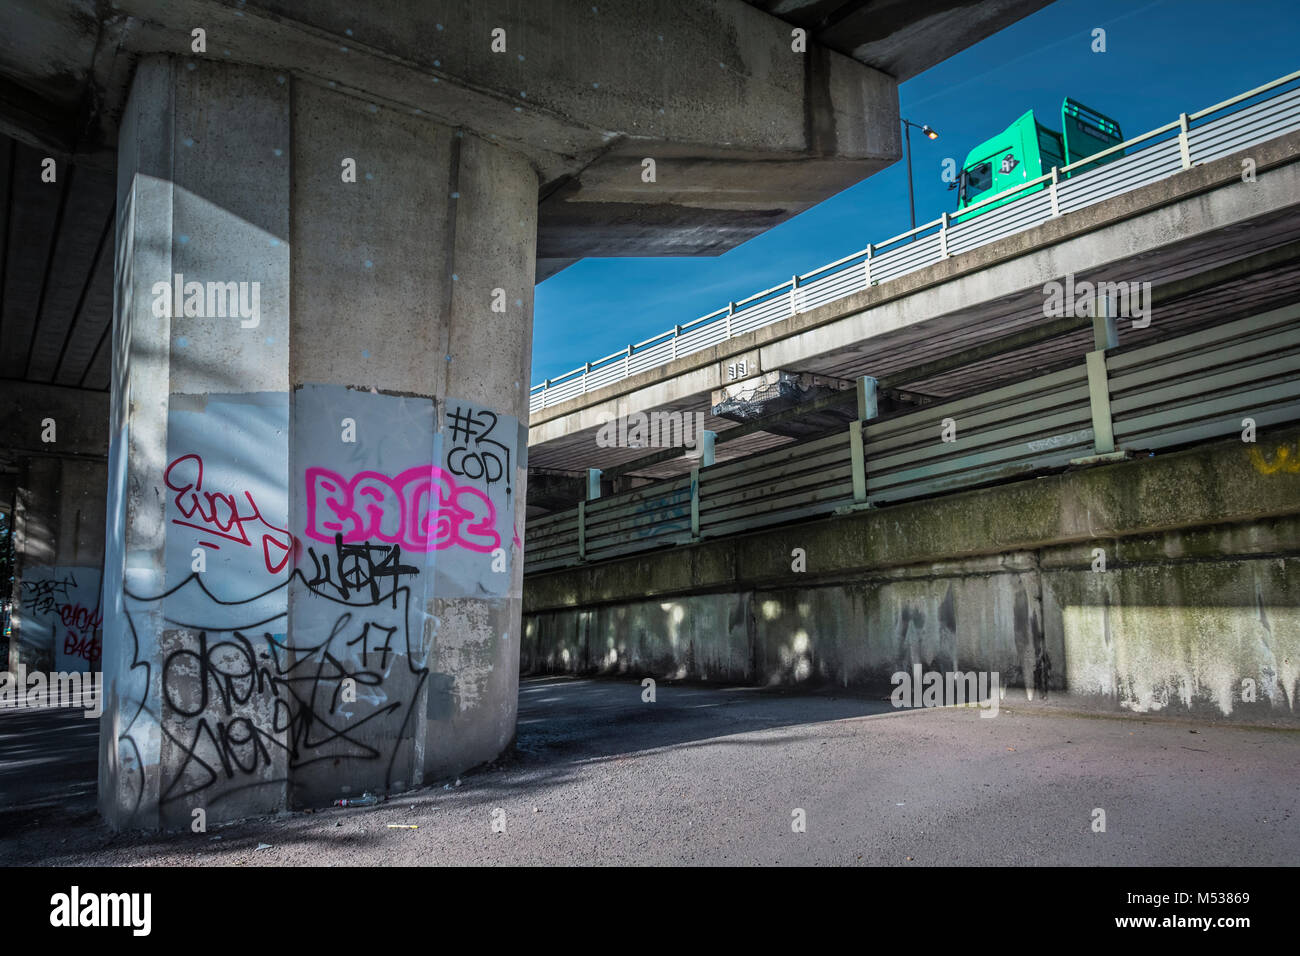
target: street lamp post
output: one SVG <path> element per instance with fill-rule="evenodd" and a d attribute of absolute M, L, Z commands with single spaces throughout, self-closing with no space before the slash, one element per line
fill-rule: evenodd
<path fill-rule="evenodd" d="M 916 223 L 914 202 L 913 179 L 910 148 L 910 128 L 917 128 L 932 141 L 938 138 L 938 133 L 927 125 L 914 123 L 908 119 L 899 117 L 904 126 L 908 182 L 909 192 L 909 203 L 911 227 L 915 231 Z"/>

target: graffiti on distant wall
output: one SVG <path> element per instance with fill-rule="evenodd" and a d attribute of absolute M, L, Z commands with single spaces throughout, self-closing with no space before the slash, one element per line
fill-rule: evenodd
<path fill-rule="evenodd" d="M 637 538 L 644 538 L 690 530 L 692 526 L 691 519 L 691 487 L 686 487 L 661 496 L 648 499 L 635 506 L 632 527 Z"/>
<path fill-rule="evenodd" d="M 102 651 L 103 617 L 100 606 L 100 572 L 99 568 L 75 566 L 29 567 L 23 570 L 19 584 L 20 635 L 24 645 L 51 653 L 54 669 L 65 672 L 98 670 Z"/>
<path fill-rule="evenodd" d="M 1300 473 L 1300 453 L 1293 455 L 1290 447 L 1286 444 L 1282 444 L 1275 449 L 1269 458 L 1265 457 L 1254 444 L 1250 446 L 1249 453 L 1252 464 L 1259 474 L 1268 475 L 1283 473 L 1295 474 Z"/>

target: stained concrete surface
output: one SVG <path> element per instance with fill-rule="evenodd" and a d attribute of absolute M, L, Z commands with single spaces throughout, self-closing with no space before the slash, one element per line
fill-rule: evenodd
<path fill-rule="evenodd" d="M 656 703 L 642 703 L 639 682 L 534 677 L 521 681 L 518 747 L 493 765 L 443 785 L 395 797 L 379 807 L 281 814 L 191 834 L 114 836 L 93 818 L 93 741 L 77 711 L 0 712 L 0 862 L 61 865 L 244 865 L 637 864 L 1044 865 L 1288 865 L 1300 857 L 1300 731 L 1075 712 L 1066 697 L 1028 704 L 1010 690 L 997 717 L 987 720 L 968 708 L 897 712 L 882 699 L 785 693 L 756 689 L 658 685 Z M 792 809 L 806 810 L 807 833 L 791 833 Z M 31 762 L 43 741 L 61 749 L 46 763 Z M 1106 833 L 1092 832 L 1095 807 L 1106 811 Z M 492 832 L 492 811 L 504 810 L 505 833 Z"/>

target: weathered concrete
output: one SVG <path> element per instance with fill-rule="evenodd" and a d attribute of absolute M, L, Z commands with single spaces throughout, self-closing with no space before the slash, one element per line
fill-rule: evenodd
<path fill-rule="evenodd" d="M 526 585 L 525 671 L 598 672 L 780 684 L 883 685 L 898 670 L 991 670 L 1030 693 L 1063 689 L 1131 710 L 1282 714 L 1300 720 L 1300 470 L 1300 429 L 1275 430 L 1256 445 L 1235 441 L 793 526 L 599 565 L 530 576 Z M 792 571 L 794 549 L 804 550 L 807 571 Z"/>
<path fill-rule="evenodd" d="M 882 70 L 902 81 L 956 54 L 971 42 L 970 34 L 990 35 L 1047 3 L 1013 0 L 981 0 L 977 3 L 927 3 L 922 0 L 878 0 L 848 4 L 834 0 L 746 0 L 755 6 L 807 30 L 817 42 Z"/>
<path fill-rule="evenodd" d="M 0 381 L 0 403 L 7 413 L 0 417 L 0 460 L 11 452 L 36 451 L 46 454 L 105 458 L 108 447 L 107 428 L 109 397 L 106 393 L 41 384 Z M 52 441 L 42 439 L 47 433 L 45 419 L 52 419 L 56 426 Z"/>
<path fill-rule="evenodd" d="M 281 69 L 491 138 L 529 159 L 539 172 L 541 274 L 549 274 L 580 255 L 718 254 L 901 157 L 896 84 L 1044 6 L 1048 0 L 998 0 L 976 6 L 913 0 L 878 13 L 813 21 L 787 3 L 673 0 L 603 6 L 579 0 L 529 4 L 492 0 L 437 5 L 388 3 L 379 16 L 333 0 L 247 0 L 236 5 L 210 0 L 120 0 L 108 6 L 85 0 L 14 0 L 9 34 L 30 41 L 11 44 L 0 55 L 0 132 L 109 168 L 136 58 L 163 52 Z M 661 164 L 655 182 L 641 180 L 641 161 L 649 156 Z M 195 26 L 205 29 L 206 51 L 194 50 Z M 792 24 L 805 33 L 797 44 Z"/>
<path fill-rule="evenodd" d="M 525 474 L 520 419 L 526 410 L 535 238 L 535 173 L 523 158 L 476 137 L 270 71 L 157 57 L 140 65 L 120 141 L 117 322 L 110 492 L 101 808 L 114 826 L 181 826 L 202 808 L 211 820 L 417 784 L 428 775 L 456 772 L 495 756 L 513 736 Z M 169 314 L 170 284 L 178 273 L 188 283 L 258 283 L 260 315 Z M 346 160 L 356 160 L 355 182 L 344 176 Z"/>
<path fill-rule="evenodd" d="M 568 0 L 538 7 L 497 0 L 436 10 L 409 5 L 376 18 L 335 3 L 122 0 L 109 8 L 72 0 L 20 0 L 12 12 L 19 44 L 0 53 L 0 126 L 22 143 L 7 174 L 19 184 L 41 150 L 57 156 L 61 178 L 13 217 L 39 222 L 67 270 L 30 277 L 29 288 L 60 288 L 4 333 L 29 343 L 13 376 L 111 389 L 106 597 L 111 647 L 101 786 L 104 811 L 115 825 L 185 825 L 196 808 L 224 818 L 356 788 L 393 788 L 494 754 L 511 734 L 519 615 L 518 539 L 522 533 L 529 322 L 536 261 L 589 255 L 718 254 L 898 159 L 897 79 L 827 48 L 793 44 L 790 25 L 740 0 L 668 1 L 611 10 Z M 1009 0 L 994 19 L 975 18 L 971 41 L 1042 1 Z M 112 371 L 102 349 L 108 262 L 114 265 Z M 959 16 L 948 18 L 949 42 L 960 43 Z M 99 180 L 116 165 L 116 194 Z"/>

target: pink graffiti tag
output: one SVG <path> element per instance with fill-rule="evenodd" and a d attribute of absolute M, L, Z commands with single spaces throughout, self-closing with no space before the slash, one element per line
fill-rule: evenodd
<path fill-rule="evenodd" d="M 292 555 L 293 540 L 287 529 L 281 529 L 267 522 L 249 490 L 241 493 L 248 503 L 242 512 L 238 493 L 223 494 L 203 491 L 203 458 L 197 454 L 187 454 L 173 460 L 164 471 L 164 480 L 168 488 L 176 492 L 174 502 L 183 519 L 172 519 L 172 523 L 197 530 L 209 535 L 251 547 L 252 542 L 245 527 L 246 523 L 260 523 L 264 529 L 261 542 L 264 561 L 267 571 L 273 574 L 283 569 Z M 200 540 L 202 545 L 219 551 L 219 546 Z"/>
<path fill-rule="evenodd" d="M 360 471 L 350 481 L 328 468 L 312 467 L 306 470 L 307 537 L 332 544 L 340 532 L 344 543 L 375 541 L 396 543 L 411 551 L 429 551 L 460 547 L 485 554 L 499 547 L 495 509 L 489 498 L 477 489 L 457 485 L 452 475 L 432 465 L 414 467 L 392 477 L 373 471 Z"/>

